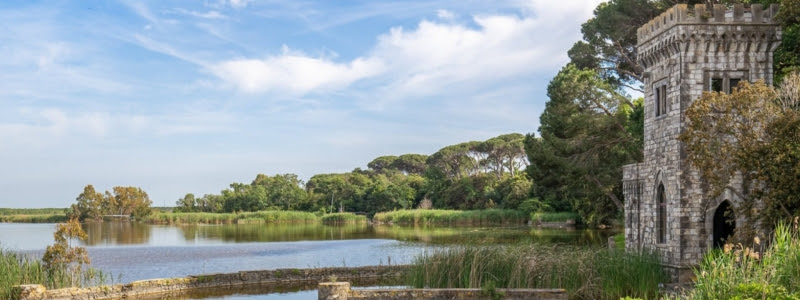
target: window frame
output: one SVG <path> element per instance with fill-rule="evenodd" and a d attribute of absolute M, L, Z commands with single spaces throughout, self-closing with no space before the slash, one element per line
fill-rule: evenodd
<path fill-rule="evenodd" d="M 661 80 L 652 85 L 653 90 L 654 104 L 655 117 L 660 117 L 667 114 L 667 80 Z"/>

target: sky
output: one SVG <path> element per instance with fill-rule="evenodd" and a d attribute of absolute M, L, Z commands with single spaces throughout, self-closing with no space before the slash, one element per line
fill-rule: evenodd
<path fill-rule="evenodd" d="M 307 1 L 301 0 L 67 1 L 3 0 L 0 4 L 0 207 L 68 207 L 89 183 L 99 190 L 109 190 L 114 186 L 139 186 L 147 192 L 155 206 L 172 205 L 187 192 L 199 195 L 219 192 L 233 182 L 250 182 L 259 172 L 268 175 L 293 173 L 306 180 L 315 174 L 349 172 L 379 156 L 412 153 L 431 154 L 445 146 L 472 140 L 484 140 L 504 133 L 536 133 L 547 96 L 547 82 L 568 62 L 567 50 L 581 38 L 580 25 L 590 17 L 599 0 L 537 0 Z"/>

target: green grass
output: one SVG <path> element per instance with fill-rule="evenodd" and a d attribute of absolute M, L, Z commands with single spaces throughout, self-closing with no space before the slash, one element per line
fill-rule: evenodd
<path fill-rule="evenodd" d="M 624 232 L 622 233 L 620 233 L 613 236 L 613 238 L 615 245 L 616 249 L 626 250 L 625 249 L 625 237 Z"/>
<path fill-rule="evenodd" d="M 27 284 L 41 284 L 49 289 L 53 289 L 77 286 L 77 287 L 101 285 L 105 283 L 108 276 L 100 271 L 89 268 L 84 268 L 79 270 L 66 268 L 48 271 L 40 260 L 32 259 L 22 254 L 0 248 L 0 299 L 12 299 L 11 289 L 14 285 Z"/>
<path fill-rule="evenodd" d="M 323 224 L 356 224 L 367 223 L 367 217 L 362 215 L 357 215 L 353 213 L 330 213 L 324 215 L 320 218 Z"/>
<path fill-rule="evenodd" d="M 296 211 L 259 211 L 257 212 L 229 213 L 190 213 L 168 212 L 156 212 L 142 220 L 145 222 L 156 224 L 255 224 L 278 223 L 311 223 L 318 222 L 319 218 L 312 213 Z"/>
<path fill-rule="evenodd" d="M 546 222 L 563 223 L 569 220 L 573 220 L 577 223 L 581 222 L 580 216 L 576 213 L 570 212 L 537 212 L 531 214 L 531 219 L 535 222 Z"/>
<path fill-rule="evenodd" d="M 462 224 L 481 225 L 504 224 L 518 224 L 525 223 L 528 218 L 524 213 L 514 210 L 493 209 L 468 211 L 450 210 L 400 210 L 375 214 L 373 221 L 384 223 L 407 224 Z"/>
<path fill-rule="evenodd" d="M 65 214 L 58 215 L 50 214 L 43 214 L 27 215 L 19 214 L 17 215 L 0 215 L 0 222 L 15 223 L 56 223 L 65 222 L 69 219 Z"/>
<path fill-rule="evenodd" d="M 66 215 L 68 208 L 0 208 L 0 216 L 11 215 Z"/>
<path fill-rule="evenodd" d="M 493 246 L 485 247 L 469 245 L 432 251 L 416 258 L 408 275 L 406 284 L 418 288 L 481 288 L 493 285 L 498 288 L 565 288 L 570 299 L 618 299 L 625 296 L 648 298 L 657 297 L 659 283 L 665 282 L 667 278 L 655 256 L 631 254 L 620 251 L 610 251 L 604 248 L 589 248 L 561 245 L 522 244 L 511 246 Z"/>
<path fill-rule="evenodd" d="M 694 299 L 800 299 L 800 236 L 796 221 L 794 227 L 780 224 L 776 229 L 772 242 L 767 249 L 762 241 L 754 242 L 751 249 L 740 244 L 736 245 L 727 245 L 722 251 L 718 250 L 707 255 L 699 267 L 695 270 L 696 280 L 696 286 L 687 297 Z"/>
<path fill-rule="evenodd" d="M 23 223 L 55 223 L 64 222 L 69 219 L 66 216 L 67 209 L 61 208 L 24 208 L 20 209 L 16 208 L 0 208 L 0 222 Z"/>

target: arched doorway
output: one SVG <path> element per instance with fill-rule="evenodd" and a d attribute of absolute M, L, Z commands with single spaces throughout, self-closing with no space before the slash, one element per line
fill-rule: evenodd
<path fill-rule="evenodd" d="M 714 248 L 719 248 L 723 246 L 727 240 L 734 232 L 736 225 L 734 212 L 728 200 L 721 202 L 714 213 L 713 222 L 713 244 Z"/>

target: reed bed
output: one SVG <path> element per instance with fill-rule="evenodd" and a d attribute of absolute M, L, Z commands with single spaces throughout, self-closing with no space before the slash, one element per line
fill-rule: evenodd
<path fill-rule="evenodd" d="M 5 215 L 66 215 L 69 209 L 65 208 L 0 208 L 0 216 Z"/>
<path fill-rule="evenodd" d="M 368 222 L 366 216 L 343 212 L 344 213 L 331 213 L 323 215 L 320 219 L 323 224 L 360 224 Z"/>
<path fill-rule="evenodd" d="M 69 287 L 80 287 L 101 285 L 105 284 L 109 276 L 101 271 L 90 268 L 85 268 L 79 269 L 66 267 L 48 271 L 40 260 L 33 259 L 23 254 L 12 251 L 5 250 L 0 247 L 0 299 L 13 299 L 11 294 L 13 285 L 28 284 L 41 284 L 45 286 L 49 289 L 53 289 Z"/>
<path fill-rule="evenodd" d="M 569 220 L 573 220 L 577 223 L 581 222 L 580 216 L 576 213 L 570 212 L 537 212 L 531 214 L 531 220 L 535 222 L 550 222 L 561 223 L 566 222 Z"/>
<path fill-rule="evenodd" d="M 194 213 L 172 212 L 159 212 L 152 214 L 142 221 L 154 224 L 255 224 L 278 223 L 311 223 L 318 222 L 319 218 L 311 212 L 289 211 L 259 211 L 257 212 L 227 213 Z"/>
<path fill-rule="evenodd" d="M 492 246 L 486 247 L 470 245 L 434 250 L 416 258 L 407 278 L 407 285 L 419 288 L 482 288 L 486 287 L 509 288 L 565 288 L 570 299 L 617 299 L 627 296 L 646 298 L 656 298 L 658 294 L 658 283 L 666 282 L 667 278 L 655 256 L 647 254 L 640 255 L 605 249 L 560 245 L 521 244 L 509 246 Z"/>
<path fill-rule="evenodd" d="M 723 250 L 713 252 L 706 256 L 700 266 L 695 270 L 696 280 L 695 288 L 689 293 L 688 298 L 695 299 L 800 299 L 800 235 L 797 228 L 797 218 L 794 226 L 782 225 L 777 226 L 773 239 L 769 247 L 765 246 L 763 242 L 756 239 L 751 247 L 740 245 L 726 245 Z"/>
<path fill-rule="evenodd" d="M 526 215 L 520 211 L 503 209 L 495 209 L 464 211 L 454 210 L 428 210 L 419 209 L 415 210 L 399 210 L 395 211 L 378 213 L 374 215 L 373 221 L 381 223 L 410 224 L 459 224 L 482 225 L 517 224 L 525 223 L 528 219 Z"/>
<path fill-rule="evenodd" d="M 17 214 L 13 215 L 0 215 L 0 222 L 13 223 L 60 223 L 68 221 L 68 217 L 64 214 Z"/>

